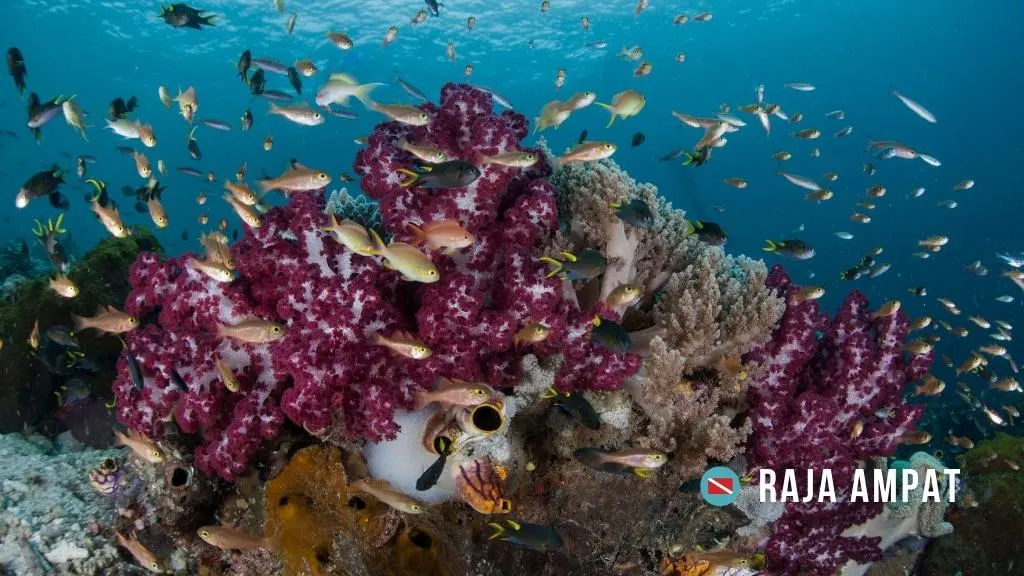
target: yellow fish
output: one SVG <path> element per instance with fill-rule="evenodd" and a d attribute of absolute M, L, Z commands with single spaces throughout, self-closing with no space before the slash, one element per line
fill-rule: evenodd
<path fill-rule="evenodd" d="M 385 260 L 385 266 L 401 273 L 406 280 L 427 283 L 433 283 L 440 280 L 439 272 L 431 260 L 413 245 L 402 242 L 392 242 L 386 245 L 375 230 L 370 230 L 371 239 L 374 252 L 382 256 Z"/>

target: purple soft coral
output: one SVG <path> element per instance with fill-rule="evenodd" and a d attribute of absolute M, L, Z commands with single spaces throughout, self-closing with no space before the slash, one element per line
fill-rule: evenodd
<path fill-rule="evenodd" d="M 562 281 L 546 277 L 537 246 L 549 237 L 557 223 L 556 190 L 545 180 L 551 171 L 543 160 L 525 171 L 486 163 L 479 179 L 467 188 L 429 190 L 401 188 L 396 170 L 414 159 L 396 145 L 403 139 L 434 145 L 450 157 L 477 163 L 484 156 L 517 149 L 527 130 L 526 119 L 513 111 L 494 116 L 489 95 L 469 86 L 449 84 L 442 89 L 442 106 L 422 105 L 434 118 L 428 127 L 415 128 L 391 122 L 378 126 L 355 161 L 365 192 L 379 202 L 385 227 L 399 239 L 410 238 L 406 225 L 455 218 L 478 238 L 474 245 L 453 254 L 431 253 L 442 275 L 439 282 L 425 286 L 404 281 L 377 258 L 356 255 L 319 230 L 326 223 L 321 193 L 296 194 L 286 206 L 268 211 L 261 226 L 231 248 L 239 278 L 227 285 L 211 280 L 187 265 L 187 257 L 160 262 L 154 254 L 144 254 L 134 263 L 126 310 L 140 317 L 159 311 L 158 322 L 128 334 L 127 341 L 143 368 L 145 385 L 136 390 L 123 364 L 114 385 L 120 421 L 156 439 L 166 434 L 165 423 L 175 419 L 183 432 L 203 434 L 195 455 L 198 468 L 233 481 L 246 467 L 262 440 L 275 438 L 286 417 L 315 435 L 344 435 L 375 442 L 395 435 L 394 410 L 412 407 L 414 392 L 430 388 L 439 376 L 483 380 L 501 388 L 518 382 L 520 359 L 532 349 L 513 345 L 514 334 L 524 325 L 536 321 L 552 327 L 552 337 L 531 351 L 543 354 L 566 352 L 560 384 L 577 387 L 615 388 L 640 367 L 636 356 L 618 357 L 597 348 L 585 338 L 590 318 L 562 300 Z M 233 324 L 252 316 L 287 326 L 285 338 L 266 344 L 249 344 L 218 337 L 217 324 Z M 419 362 L 368 343 L 375 332 L 386 334 L 406 330 L 433 350 L 433 356 Z M 234 394 L 221 383 L 216 364 L 220 359 L 242 383 Z M 182 377 L 184 389 L 175 384 L 172 370 Z"/>
<path fill-rule="evenodd" d="M 834 574 L 847 560 L 872 561 L 882 557 L 877 538 L 847 538 L 841 532 L 882 512 L 882 504 L 844 502 L 858 463 L 873 456 L 892 455 L 903 436 L 912 431 L 924 408 L 903 403 L 902 390 L 908 382 L 922 378 L 931 364 L 932 354 L 913 356 L 909 363 L 903 361 L 903 345 L 910 323 L 903 313 L 871 319 L 866 298 L 856 290 L 849 295 L 831 325 L 815 301 L 795 301 L 797 289 L 779 266 L 773 267 L 766 284 L 787 298 L 787 308 L 772 341 L 750 352 L 746 360 L 762 364 L 762 374 L 750 383 L 750 414 L 754 432 L 747 454 L 752 468 L 815 470 L 831 469 L 837 490 L 838 503 L 790 503 L 776 525 L 767 549 L 774 573 Z M 861 435 L 850 438 L 857 421 L 864 425 Z"/>

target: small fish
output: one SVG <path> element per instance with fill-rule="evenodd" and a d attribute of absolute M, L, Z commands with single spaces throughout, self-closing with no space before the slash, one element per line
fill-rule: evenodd
<path fill-rule="evenodd" d="M 973 449 L 975 445 L 973 441 L 966 437 L 959 437 L 951 435 L 946 438 L 946 441 L 949 445 L 963 448 L 967 450 Z"/>
<path fill-rule="evenodd" d="M 637 302 L 641 295 L 640 290 L 636 287 L 630 284 L 621 284 L 611 291 L 605 299 L 606 305 L 620 313 Z"/>
<path fill-rule="evenodd" d="M 891 316 L 897 312 L 901 308 L 901 304 L 899 300 L 892 300 L 885 303 L 876 311 L 869 314 L 868 318 L 872 319 Z"/>
<path fill-rule="evenodd" d="M 567 416 L 572 418 L 589 429 L 594 430 L 600 430 L 600 417 L 593 407 L 580 391 L 559 392 L 553 388 L 549 388 L 542 397 L 552 400 L 552 406 L 557 408 Z"/>
<path fill-rule="evenodd" d="M 1021 387 L 1017 380 L 1011 377 L 1009 377 L 997 381 L 990 384 L 990 388 L 1006 392 L 1021 391 Z"/>
<path fill-rule="evenodd" d="M 869 175 L 869 176 L 873 176 L 876 174 L 876 170 L 874 166 L 869 163 L 865 163 L 867 164 L 863 164 L 863 171 Z"/>
<path fill-rule="evenodd" d="M 931 434 L 926 431 L 919 431 L 906 434 L 902 436 L 900 442 L 904 444 L 918 445 L 928 444 L 932 438 Z"/>
<path fill-rule="evenodd" d="M 842 138 L 851 134 L 853 130 L 853 126 L 846 126 L 833 134 L 833 138 Z"/>
<path fill-rule="evenodd" d="M 632 342 L 631 338 L 624 328 L 619 324 L 611 320 L 601 318 L 595 315 L 593 322 L 594 326 L 591 330 L 588 336 L 591 341 L 605 349 L 617 354 L 626 354 L 632 350 Z"/>
<path fill-rule="evenodd" d="M 713 246 L 722 246 L 728 241 L 728 236 L 725 230 L 718 224 L 714 222 L 703 220 L 696 220 L 691 222 L 690 226 L 700 241 Z"/>
<path fill-rule="evenodd" d="M 448 42 L 446 46 L 446 56 L 450 62 L 455 62 L 457 57 L 456 52 L 456 45 L 452 42 Z"/>
<path fill-rule="evenodd" d="M 773 159 L 780 161 L 784 161 L 788 160 L 792 158 L 792 154 L 787 151 L 780 151 L 773 155 Z"/>
<path fill-rule="evenodd" d="M 859 223 L 866 224 L 871 222 L 871 218 L 863 213 L 855 212 L 850 215 L 851 220 Z"/>
<path fill-rule="evenodd" d="M 402 274 L 403 278 L 409 281 L 425 283 L 433 283 L 440 280 L 440 274 L 437 268 L 430 259 L 414 246 L 407 243 L 393 241 L 386 245 L 375 230 L 370 230 L 370 235 L 374 252 L 385 259 L 387 267 L 395 270 Z"/>
<path fill-rule="evenodd" d="M 834 235 L 841 239 L 845 240 L 849 240 L 853 238 L 854 237 L 852 233 L 846 232 L 835 232 Z"/>
<path fill-rule="evenodd" d="M 728 178 L 723 181 L 725 184 L 739 189 L 743 189 L 747 188 L 748 184 L 744 179 L 740 178 L 732 177 L 734 178 Z"/>
<path fill-rule="evenodd" d="M 998 426 L 1006 426 L 1006 421 L 1000 415 L 986 406 L 982 406 L 983 411 L 990 421 L 994 424 Z"/>
<path fill-rule="evenodd" d="M 611 104 L 595 102 L 595 104 L 607 110 L 612 114 L 607 127 L 610 127 L 619 116 L 624 119 L 639 114 L 646 104 L 646 97 L 636 90 L 628 89 L 614 95 Z"/>
<path fill-rule="evenodd" d="M 33 329 L 31 332 L 27 341 L 32 349 L 38 349 L 39 345 L 39 323 L 37 318 L 34 324 Z"/>
<path fill-rule="evenodd" d="M 929 111 L 917 102 L 903 95 L 893 88 L 890 93 L 901 100 L 903 104 L 921 118 L 931 123 L 936 123 L 937 121 L 936 117 Z"/>
<path fill-rule="evenodd" d="M 151 572 L 160 574 L 164 572 L 163 566 L 155 554 L 138 541 L 134 533 L 130 537 L 126 537 L 119 532 L 115 532 L 116 538 L 120 546 L 126 548 L 140 565 Z"/>
<path fill-rule="evenodd" d="M 610 207 L 618 218 L 634 227 L 646 229 L 651 227 L 654 217 L 649 205 L 642 199 L 636 198 L 624 204 L 615 202 L 611 203 Z"/>
<path fill-rule="evenodd" d="M 944 208 L 953 209 L 957 207 L 958 203 L 953 200 L 945 200 L 938 203 L 939 206 Z"/>
<path fill-rule="evenodd" d="M 262 538 L 254 537 L 239 529 L 221 525 L 207 525 L 197 529 L 196 534 L 205 542 L 222 550 L 249 550 L 260 549 L 271 550 L 275 548 L 274 541 L 271 537 Z"/>
<path fill-rule="evenodd" d="M 957 377 L 961 374 L 971 372 L 979 368 L 985 360 L 984 358 L 976 353 L 972 353 L 967 360 L 956 369 Z"/>
<path fill-rule="evenodd" d="M 834 194 L 831 190 L 825 189 L 824 188 L 816 191 L 808 192 L 804 197 L 809 200 L 820 201 L 825 201 L 829 200 L 833 198 Z"/>
<path fill-rule="evenodd" d="M 330 42 L 338 48 L 342 50 L 350 50 L 353 46 L 353 42 L 349 36 L 342 32 L 327 32 L 327 36 Z"/>
<path fill-rule="evenodd" d="M 624 476 L 634 475 L 643 478 L 653 477 L 655 473 L 667 460 L 663 454 L 650 451 L 646 454 L 641 453 L 635 458 L 627 457 L 627 461 L 635 463 L 644 461 L 648 461 L 656 466 L 640 466 L 628 464 L 615 458 L 617 453 L 597 448 L 580 448 L 573 453 L 573 457 L 582 464 L 597 471 Z"/>
<path fill-rule="evenodd" d="M 279 340 L 286 335 L 287 329 L 283 326 L 266 320 L 251 318 L 232 325 L 217 324 L 217 336 L 221 338 L 230 338 L 240 342 L 256 344 L 265 344 Z"/>
<path fill-rule="evenodd" d="M 1004 294 L 997 297 L 995 299 L 1000 302 L 1005 303 L 1011 303 L 1015 300 L 1013 296 Z"/>
<path fill-rule="evenodd" d="M 402 105 L 386 105 L 372 102 L 368 107 L 387 116 L 393 120 L 405 125 L 417 127 L 428 125 L 431 121 L 431 116 L 426 112 L 414 106 Z"/>
<path fill-rule="evenodd" d="M 79 293 L 79 288 L 66 276 L 61 274 L 55 277 L 49 278 L 49 286 L 59 295 L 65 298 L 75 298 Z"/>
<path fill-rule="evenodd" d="M 816 252 L 808 243 L 800 240 L 790 239 L 779 241 L 770 240 L 766 240 L 768 245 L 762 250 L 776 253 L 799 260 L 806 260 L 815 256 Z"/>
<path fill-rule="evenodd" d="M 835 110 L 829 112 L 825 114 L 826 118 L 834 120 L 841 120 L 845 119 L 845 112 L 841 110 Z"/>
<path fill-rule="evenodd" d="M 423 472 L 416 482 L 416 487 L 417 491 L 426 491 L 432 488 L 440 479 L 445 467 L 447 459 L 454 451 L 454 443 L 448 438 L 444 436 L 435 437 L 434 446 L 439 456 L 435 462 Z"/>
<path fill-rule="evenodd" d="M 429 392 L 417 392 L 413 394 L 414 404 L 413 410 L 418 411 L 422 410 L 433 403 L 438 403 L 445 407 L 457 406 L 462 407 L 476 406 L 485 402 L 492 396 L 492 391 L 488 386 L 459 380 L 455 380 L 441 377 L 435 391 Z"/>
<path fill-rule="evenodd" d="M 793 296 L 794 302 L 801 302 L 805 301 L 816 300 L 824 296 L 826 290 L 822 287 L 816 286 L 809 286 L 799 289 Z"/>
<path fill-rule="evenodd" d="M 427 101 L 430 99 L 418 89 L 400 77 L 396 71 L 395 82 L 399 84 L 405 92 L 414 98 L 423 101 Z"/>
<path fill-rule="evenodd" d="M 463 160 L 453 160 L 431 165 L 418 166 L 413 169 L 398 168 L 398 172 L 411 177 L 401 182 L 400 186 L 404 188 L 419 187 L 430 189 L 460 188 L 468 186 L 477 180 L 481 173 L 479 168 L 472 164 Z"/>
<path fill-rule="evenodd" d="M 501 166 L 519 168 L 527 168 L 535 164 L 539 158 L 537 154 L 531 152 L 517 151 L 510 151 L 490 156 L 484 156 L 481 161 L 481 164 L 496 164 Z"/>
<path fill-rule="evenodd" d="M 129 430 L 128 435 L 121 432 L 115 432 L 115 436 L 118 444 L 129 448 L 138 457 L 152 464 L 161 464 L 165 459 L 164 453 L 157 444 L 143 435 L 134 431 Z"/>
<path fill-rule="evenodd" d="M 432 222 L 425 225 L 421 228 L 412 224 L 407 224 L 407 228 L 415 236 L 411 244 L 416 247 L 423 243 L 428 250 L 443 250 L 447 255 L 459 250 L 471 246 L 476 240 L 475 236 L 467 230 L 456 220 L 447 219 Z"/>
<path fill-rule="evenodd" d="M 913 355 L 922 355 L 930 353 L 933 349 L 933 347 L 931 343 L 922 339 L 918 339 L 907 343 L 904 345 L 903 350 Z M 917 393 L 918 395 L 922 394 L 920 386 Z"/>
<path fill-rule="evenodd" d="M 542 324 L 536 323 L 529 323 L 521 329 L 516 332 L 513 339 L 513 343 L 517 346 L 524 343 L 529 344 L 535 344 L 546 340 L 550 333 L 550 329 Z"/>
<path fill-rule="evenodd" d="M 422 514 L 426 509 L 419 501 L 394 488 L 386 481 L 374 479 L 360 479 L 351 483 L 350 487 L 354 490 L 368 494 L 379 500 L 383 503 L 400 512 L 411 514 Z"/>
<path fill-rule="evenodd" d="M 691 19 L 695 22 L 705 23 L 711 21 L 713 16 L 710 12 L 705 11 L 697 14 Z"/>
<path fill-rule="evenodd" d="M 274 115 L 281 116 L 296 124 L 312 127 L 320 125 L 324 123 L 324 118 L 322 114 L 305 104 L 298 106 L 281 106 L 271 103 L 268 112 L 269 115 Z"/>
<path fill-rule="evenodd" d="M 563 541 L 559 534 L 549 527 L 537 524 L 519 522 L 507 519 L 487 524 L 495 531 L 488 540 L 498 539 L 533 550 L 546 551 L 559 550 L 563 545 Z"/>
<path fill-rule="evenodd" d="M 636 147 L 642 145 L 645 141 L 646 137 L 642 132 L 638 132 L 633 135 L 631 142 L 631 147 Z"/>
<path fill-rule="evenodd" d="M 291 35 L 294 30 L 297 20 L 297 13 L 291 13 L 288 18 L 287 23 L 287 35 Z"/>
<path fill-rule="evenodd" d="M 886 193 L 886 187 L 879 185 L 873 185 L 866 190 L 866 195 L 870 197 L 876 198 L 883 197 Z"/>
<path fill-rule="evenodd" d="M 412 25 L 417 25 L 422 23 L 427 20 L 428 14 L 426 10 L 421 9 L 420 11 L 415 14 L 411 21 Z"/>
<path fill-rule="evenodd" d="M 790 116 L 790 122 L 795 124 L 801 122 L 804 116 L 802 113 L 798 112 L 794 113 Z"/>
<path fill-rule="evenodd" d="M 97 310 L 96 315 L 92 317 L 83 317 L 72 315 L 74 323 L 74 331 L 79 332 L 89 329 L 95 329 L 101 332 L 108 333 L 123 333 L 133 330 L 138 327 L 138 320 L 134 317 L 118 310 L 111 306 L 100 306 Z"/>
<path fill-rule="evenodd" d="M 566 252 L 562 253 L 564 260 L 558 260 L 547 257 L 541 257 L 540 260 L 549 266 L 548 278 L 559 274 L 572 281 L 577 280 L 588 282 L 605 271 L 607 264 L 607 260 L 600 252 L 586 248 L 578 254 L 574 254 Z"/>
<path fill-rule="evenodd" d="M 863 430 L 864 424 L 862 420 L 857 420 L 854 424 L 849 435 L 850 439 L 856 439 L 862 434 Z"/>
<path fill-rule="evenodd" d="M 264 138 L 263 144 L 263 148 L 265 151 L 269 151 L 272 149 L 273 145 L 273 140 L 272 136 L 269 135 Z"/>
<path fill-rule="evenodd" d="M 196 270 L 205 276 L 218 282 L 225 283 L 230 283 L 235 279 L 235 275 L 233 271 L 222 264 L 217 262 L 199 260 L 195 258 L 188 258 L 187 262 L 188 266 Z"/>
<path fill-rule="evenodd" d="M 634 70 L 633 75 L 634 78 L 638 78 L 646 76 L 650 74 L 653 68 L 652 64 L 649 62 L 643 62 Z"/>
<path fill-rule="evenodd" d="M 263 194 L 275 190 L 282 190 L 287 197 L 290 193 L 307 192 L 323 188 L 330 184 L 332 178 L 325 172 L 309 168 L 293 161 L 291 168 L 276 178 L 266 179 L 257 181 Z"/>
<path fill-rule="evenodd" d="M 798 138 L 805 139 L 815 139 L 819 138 L 821 134 L 820 130 L 812 128 L 808 128 L 795 132 L 791 133 L 791 136 Z"/>
<path fill-rule="evenodd" d="M 204 119 L 200 120 L 200 124 L 210 128 L 222 131 L 230 131 L 231 129 L 230 125 L 225 122 L 220 120 L 210 119 Z"/>
<path fill-rule="evenodd" d="M 331 233 L 338 242 L 357 254 L 364 256 L 371 256 L 376 255 L 367 230 L 361 225 L 353 221 L 346 219 L 339 223 L 333 211 L 328 213 L 329 221 L 328 226 L 320 228 L 322 230 Z"/>
<path fill-rule="evenodd" d="M 472 31 L 476 24 L 476 17 L 474 16 L 469 16 L 467 19 L 466 26 L 468 31 Z"/>
<path fill-rule="evenodd" d="M 673 25 L 682 25 L 688 22 L 690 18 L 686 15 L 681 13 L 676 15 L 673 19 Z"/>
<path fill-rule="evenodd" d="M 807 92 L 816 90 L 816 87 L 814 85 L 806 83 L 787 83 L 783 86 L 794 90 Z"/>
<path fill-rule="evenodd" d="M 973 188 L 975 184 L 975 180 L 966 179 L 954 185 L 953 189 L 957 191 L 964 191 Z"/>
<path fill-rule="evenodd" d="M 823 189 L 823 187 L 809 178 L 779 170 L 777 174 L 782 176 L 791 183 L 801 188 L 812 191 L 817 191 Z"/>
<path fill-rule="evenodd" d="M 607 48 L 609 42 L 602 40 L 594 41 L 585 43 L 584 46 L 591 49 L 600 50 Z"/>
<path fill-rule="evenodd" d="M 548 0 L 542 0 L 541 4 L 540 5 L 540 10 L 542 14 L 546 14 L 550 9 L 550 1 Z"/>
<path fill-rule="evenodd" d="M 918 241 L 918 245 L 922 246 L 931 247 L 941 247 L 947 245 L 949 241 L 949 237 L 942 235 L 933 235 Z"/>
<path fill-rule="evenodd" d="M 395 26 L 391 26 L 386 32 L 384 38 L 382 42 L 382 48 L 387 46 L 392 43 L 397 39 L 398 32 L 398 28 Z"/>

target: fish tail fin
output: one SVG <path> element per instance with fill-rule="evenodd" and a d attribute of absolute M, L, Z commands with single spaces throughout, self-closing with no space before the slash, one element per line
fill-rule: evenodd
<path fill-rule="evenodd" d="M 549 387 L 542 395 L 542 399 L 549 399 L 554 398 L 559 396 L 558 391 L 553 387 Z"/>
<path fill-rule="evenodd" d="M 274 102 L 270 102 L 267 114 L 279 114 L 280 109 Z"/>
<path fill-rule="evenodd" d="M 406 227 L 414 236 L 413 242 L 409 242 L 414 246 L 418 246 L 422 244 L 426 241 L 426 234 L 423 229 L 413 224 L 408 223 Z"/>
<path fill-rule="evenodd" d="M 413 411 L 420 411 L 426 408 L 431 402 L 430 398 L 426 392 L 415 392 L 414 396 Z"/>
<path fill-rule="evenodd" d="M 774 252 L 778 250 L 779 245 L 772 241 L 771 239 L 766 240 L 767 246 L 761 249 L 764 251 L 769 252 Z"/>
<path fill-rule="evenodd" d="M 541 257 L 539 260 L 543 262 L 549 266 L 549 271 L 547 275 L 549 278 L 558 274 L 562 271 L 563 267 L 563 263 L 555 259 L 548 257 Z"/>
<path fill-rule="evenodd" d="M 487 524 L 495 531 L 492 535 L 488 537 L 488 540 L 492 540 L 499 537 L 504 534 L 506 530 L 501 524 L 492 522 Z"/>
<path fill-rule="evenodd" d="M 684 158 L 682 162 L 682 165 L 686 166 L 691 164 L 697 156 L 690 152 L 684 152 Z"/>
<path fill-rule="evenodd" d="M 257 180 L 257 184 L 260 188 L 263 195 L 275 189 L 276 187 L 272 179 L 263 179 L 261 180 Z"/>
<path fill-rule="evenodd" d="M 226 336 L 226 326 L 218 322 L 216 325 L 217 329 L 217 334 L 218 338 L 225 338 Z"/>
<path fill-rule="evenodd" d="M 200 16 L 199 18 L 200 24 L 203 24 L 211 26 L 216 26 L 213 19 L 217 18 L 217 15 L 212 15 L 208 16 Z"/>
<path fill-rule="evenodd" d="M 386 247 L 383 241 L 380 236 L 375 229 L 370 228 L 369 232 L 371 241 L 372 249 L 375 254 L 382 255 Z"/>
<path fill-rule="evenodd" d="M 647 479 L 648 478 L 652 478 L 654 475 L 654 469 L 641 467 L 642 468 L 634 468 L 633 471 L 634 475 L 638 476 L 638 477 Z"/>
<path fill-rule="evenodd" d="M 375 88 L 386 85 L 383 83 L 369 83 L 368 84 L 358 85 L 353 91 L 352 95 L 368 108 L 372 109 L 376 109 L 376 103 L 370 98 L 370 94 Z"/>
<path fill-rule="evenodd" d="M 89 323 L 89 319 L 76 315 L 72 315 L 74 330 L 76 333 L 91 327 L 91 324 Z"/>
<path fill-rule="evenodd" d="M 420 175 L 414 171 L 408 169 L 402 168 L 398 168 L 397 172 L 412 177 L 407 179 L 400 182 L 400 187 L 405 188 L 409 188 L 413 186 L 420 181 Z"/>
<path fill-rule="evenodd" d="M 188 141 L 197 141 L 197 138 L 194 137 L 195 132 L 198 128 L 198 126 L 193 126 L 190 131 L 188 137 Z M 270 105 L 273 106 L 273 104 Z"/>

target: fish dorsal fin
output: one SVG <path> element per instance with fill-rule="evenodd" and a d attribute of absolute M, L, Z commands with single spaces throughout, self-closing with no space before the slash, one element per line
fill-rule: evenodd
<path fill-rule="evenodd" d="M 337 72 L 332 74 L 330 80 L 332 82 L 339 82 L 343 84 L 349 84 L 354 86 L 357 83 L 351 74 L 347 74 L 343 72 Z"/>
<path fill-rule="evenodd" d="M 412 339 L 411 335 L 408 331 L 402 330 L 395 330 L 391 335 L 391 339 L 401 338 Z"/>
<path fill-rule="evenodd" d="M 355 227 L 364 228 L 360 223 L 350 219 L 345 219 L 340 222 L 341 227 L 342 226 L 351 226 Z"/>
<path fill-rule="evenodd" d="M 444 377 L 440 377 L 436 390 L 439 391 L 450 389 L 461 385 L 466 383 L 464 381 L 452 378 Z"/>
<path fill-rule="evenodd" d="M 428 227 L 432 229 L 443 226 L 452 226 L 461 227 L 461 224 L 458 220 L 449 218 L 443 220 L 432 222 Z"/>
<path fill-rule="evenodd" d="M 365 478 L 360 481 L 367 487 L 374 489 L 389 489 L 392 487 L 388 481 L 381 479 L 369 478 Z"/>

